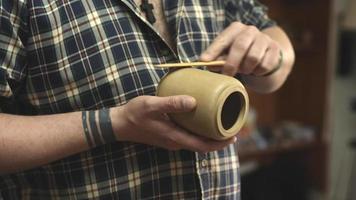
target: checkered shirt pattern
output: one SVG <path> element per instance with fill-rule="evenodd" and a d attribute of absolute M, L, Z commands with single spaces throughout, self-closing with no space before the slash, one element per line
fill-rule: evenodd
<path fill-rule="evenodd" d="M 233 21 L 240 21 L 246 24 L 252 24 L 261 29 L 273 26 L 274 22 L 269 20 L 262 5 L 252 0 L 162 0 L 163 6 L 169 29 L 177 45 L 176 54 L 147 21 L 141 17 L 139 7 L 131 0 L 1 0 L 0 5 L 0 104 L 2 112 L 30 115 L 51 114 L 123 105 L 131 99 L 141 95 L 154 95 L 158 83 L 167 70 L 153 68 L 154 64 L 182 61 L 195 61 L 221 31 Z M 231 145 L 222 150 L 203 154 L 187 151 L 170 151 L 147 145 L 125 142 L 119 142 L 101 146 L 79 154 L 30 170 L 0 176 L 0 199 L 174 199 L 240 199 L 239 164 L 235 146 Z"/>

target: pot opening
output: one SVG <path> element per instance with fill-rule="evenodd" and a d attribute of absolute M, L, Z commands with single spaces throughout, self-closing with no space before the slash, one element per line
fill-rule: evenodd
<path fill-rule="evenodd" d="M 235 93 L 231 93 L 226 99 L 223 105 L 221 115 L 221 119 L 222 125 L 225 130 L 227 130 L 233 127 L 236 122 L 237 122 L 240 115 L 242 108 L 243 110 L 244 104 L 245 102 L 242 94 L 238 92 L 233 92 Z"/>

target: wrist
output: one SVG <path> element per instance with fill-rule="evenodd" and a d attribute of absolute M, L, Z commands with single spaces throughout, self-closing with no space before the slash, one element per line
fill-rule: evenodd
<path fill-rule="evenodd" d="M 115 134 L 116 141 L 124 141 L 126 140 L 126 136 L 125 133 L 127 133 L 127 122 L 125 114 L 124 107 L 125 105 L 121 106 L 111 108 L 110 115 L 114 136 Z"/>

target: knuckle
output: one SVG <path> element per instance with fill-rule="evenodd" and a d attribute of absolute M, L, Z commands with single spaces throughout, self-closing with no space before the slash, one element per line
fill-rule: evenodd
<path fill-rule="evenodd" d="M 263 40 L 268 41 L 271 45 L 271 42 L 274 42 L 269 36 L 265 34 L 261 34 L 260 38 L 261 36 Z"/>
<path fill-rule="evenodd" d="M 137 98 L 140 98 L 141 102 L 142 102 L 141 105 L 144 109 L 142 110 L 148 110 L 146 111 L 151 112 L 155 110 L 155 108 L 151 100 L 149 99 L 151 98 L 146 98 L 142 96 L 141 96 Z"/>
<path fill-rule="evenodd" d="M 169 110 L 174 110 L 172 111 L 176 110 L 180 110 L 179 109 L 181 106 L 179 100 L 178 102 L 178 98 L 174 97 L 169 97 L 167 103 L 167 107 L 168 105 Z"/>
<path fill-rule="evenodd" d="M 258 29 L 254 26 L 248 26 L 247 29 L 248 32 L 251 33 L 255 34 L 260 32 L 259 29 Z"/>
<path fill-rule="evenodd" d="M 280 49 L 278 44 L 276 44 L 278 43 L 272 40 L 271 41 L 269 45 L 269 48 L 275 50 L 279 50 Z"/>
<path fill-rule="evenodd" d="M 233 44 L 233 48 L 237 51 L 246 51 L 249 47 L 249 43 L 247 39 L 243 38 L 240 39 L 235 41 L 234 46 Z"/>
<path fill-rule="evenodd" d="M 231 23 L 231 27 L 232 26 L 235 28 L 237 28 L 241 26 L 242 24 L 242 23 L 238 21 L 235 21 Z"/>

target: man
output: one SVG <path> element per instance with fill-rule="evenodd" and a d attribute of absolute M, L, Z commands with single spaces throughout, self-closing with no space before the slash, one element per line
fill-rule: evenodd
<path fill-rule="evenodd" d="M 240 187 L 238 170 L 239 166 L 235 145 L 236 137 L 225 141 L 214 141 L 194 135 L 178 127 L 166 117 L 167 113 L 191 111 L 195 107 L 196 101 L 190 96 L 154 97 L 158 81 L 168 71 L 153 67 L 157 64 L 171 62 L 226 60 L 226 65 L 209 69 L 231 76 L 239 76 L 246 86 L 259 92 L 271 92 L 279 88 L 288 76 L 294 61 L 294 54 L 290 43 L 284 32 L 267 17 L 263 6 L 252 0 L 221 0 L 217 1 L 165 0 L 136 1 L 130 0 L 80 0 L 72 1 L 21 0 L 17 1 L 1 1 L 0 22 L 0 84 L 1 108 L 4 113 L 0 115 L 0 198 L 9 199 L 198 199 L 239 199 Z"/>

